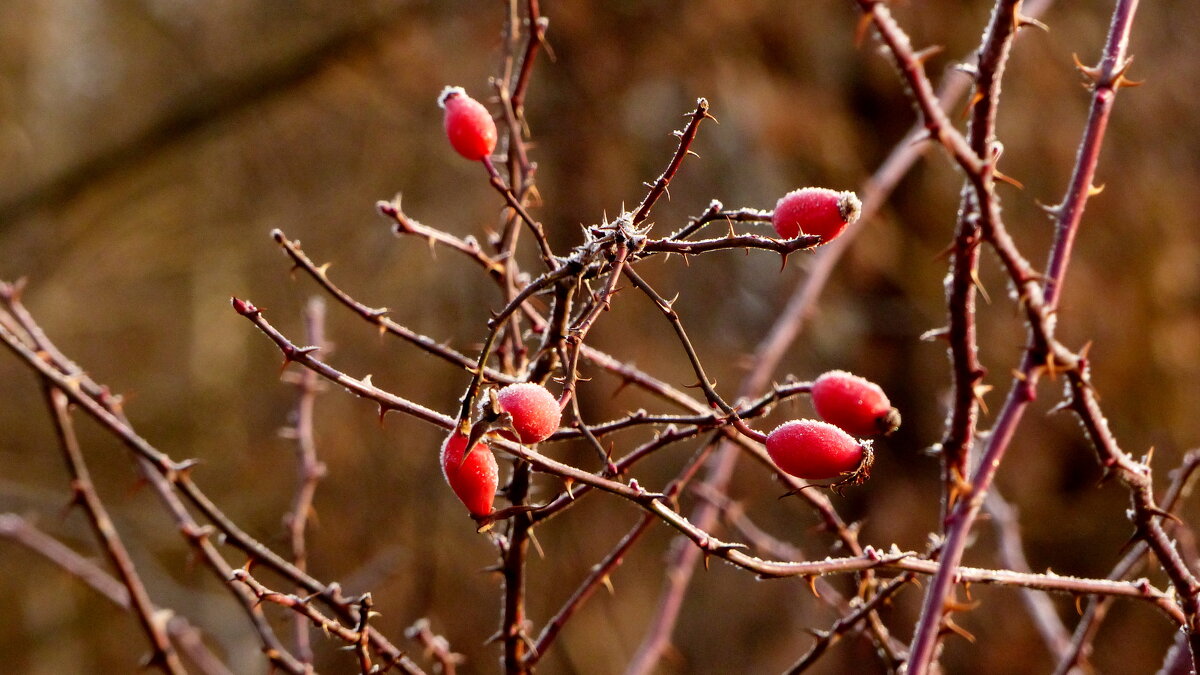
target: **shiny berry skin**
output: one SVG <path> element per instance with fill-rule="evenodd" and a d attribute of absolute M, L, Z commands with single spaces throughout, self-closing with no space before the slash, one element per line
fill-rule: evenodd
<path fill-rule="evenodd" d="M 841 429 L 829 423 L 808 419 L 785 422 L 768 434 L 765 443 L 766 449 L 771 458 L 782 471 L 791 475 L 808 480 L 821 480 L 859 472 L 869 461 L 870 455 L 868 448 Z"/>
<path fill-rule="evenodd" d="M 450 143 L 457 152 L 468 160 L 478 161 L 490 156 L 494 150 L 497 142 L 497 128 L 491 115 L 482 104 L 468 96 L 461 87 L 446 87 L 439 96 L 438 103 L 444 110 L 444 128 Z"/>
<path fill-rule="evenodd" d="M 521 443 L 528 445 L 534 444 L 546 439 L 558 429 L 561 416 L 561 410 L 557 400 L 544 386 L 534 383 L 519 383 L 506 386 L 497 393 L 497 401 L 501 410 L 508 413 L 512 419 L 512 427 L 516 431 Z M 502 430 L 500 434 L 511 440 L 517 440 L 509 430 Z"/>
<path fill-rule="evenodd" d="M 812 400 L 818 414 L 822 419 L 835 425 L 855 436 L 863 437 L 892 433 L 900 426 L 900 412 L 892 407 L 887 396 L 877 384 L 847 372 L 838 370 L 825 373 L 814 381 L 811 391 Z"/>
<path fill-rule="evenodd" d="M 492 514 L 492 506 L 498 483 L 498 464 L 493 453 L 485 444 L 477 442 L 464 461 L 464 451 L 468 439 L 467 435 L 460 432 L 453 432 L 442 445 L 440 458 L 443 474 L 447 482 L 472 515 L 477 516 L 486 516 Z"/>
<path fill-rule="evenodd" d="M 802 234 L 820 235 L 822 244 L 827 243 L 839 235 L 848 224 L 858 220 L 862 204 L 853 192 L 840 192 L 823 188 L 802 188 L 788 193 L 779 200 L 772 215 L 772 225 L 781 238 L 792 239 Z"/>

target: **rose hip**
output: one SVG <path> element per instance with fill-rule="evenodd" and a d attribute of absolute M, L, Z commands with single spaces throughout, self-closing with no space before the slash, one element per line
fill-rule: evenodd
<path fill-rule="evenodd" d="M 558 429 L 561 416 L 561 410 L 557 400 L 544 386 L 534 383 L 517 383 L 505 387 L 497 393 L 497 401 L 501 410 L 509 414 L 513 428 L 517 434 L 516 438 L 509 430 L 501 430 L 501 435 L 512 440 L 517 440 L 526 445 L 534 444 L 546 439 Z"/>
<path fill-rule="evenodd" d="M 844 371 L 836 370 L 821 375 L 813 384 L 811 392 L 813 404 L 821 418 L 856 436 L 863 437 L 892 433 L 900 426 L 900 412 L 892 407 L 887 396 L 879 386 L 863 378 Z"/>
<path fill-rule="evenodd" d="M 791 191 L 779 200 L 772 215 L 772 223 L 779 236 L 785 239 L 793 239 L 803 234 L 820 236 L 822 244 L 827 243 L 839 235 L 848 224 L 857 220 L 861 209 L 861 203 L 853 192 L 838 192 L 830 189 L 809 187 Z"/>
<path fill-rule="evenodd" d="M 486 516 L 492 514 L 492 506 L 498 483 L 498 464 L 492 451 L 483 443 L 477 442 L 464 459 L 464 452 L 468 439 L 467 435 L 460 432 L 453 432 L 442 445 L 440 458 L 443 474 L 447 482 L 472 515 L 477 516 Z"/>
<path fill-rule="evenodd" d="M 446 87 L 438 97 L 438 105 L 444 109 L 444 128 L 450 143 L 457 152 L 467 159 L 477 161 L 486 158 L 494 151 L 497 141 L 497 131 L 495 123 L 489 112 L 482 104 L 468 96 L 461 87 Z"/>
<path fill-rule="evenodd" d="M 848 475 L 850 482 L 858 482 L 859 477 L 865 477 L 870 465 L 872 456 L 868 444 L 861 443 L 838 427 L 818 420 L 802 419 L 784 423 L 768 434 L 765 442 L 766 450 L 779 469 L 791 475 L 808 480 L 819 480 Z"/>

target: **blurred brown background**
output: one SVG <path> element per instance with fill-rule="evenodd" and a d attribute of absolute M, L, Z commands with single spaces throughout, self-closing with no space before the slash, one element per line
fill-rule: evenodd
<path fill-rule="evenodd" d="M 295 340 L 303 342 L 300 312 L 314 285 L 293 277 L 267 232 L 280 227 L 363 303 L 390 307 L 396 320 L 471 353 L 498 298 L 490 282 L 457 256 L 394 237 L 372 205 L 401 191 L 409 215 L 457 234 L 482 234 L 502 205 L 479 169 L 447 149 L 434 97 L 446 83 L 483 95 L 499 56 L 502 2 L 140 1 L 25 0 L 0 4 L 0 279 L 30 278 L 26 303 L 64 350 L 128 400 L 128 412 L 142 434 L 175 458 L 199 457 L 198 483 L 249 532 L 284 551 L 282 524 L 294 484 L 293 446 L 275 433 L 287 420 L 295 393 L 278 379 L 279 353 L 227 305 L 230 294 L 250 299 Z M 636 203 L 675 147 L 669 133 L 704 95 L 721 125 L 708 125 L 654 220 L 660 232 L 675 229 L 717 197 L 730 207 L 770 208 L 781 194 L 802 184 L 856 189 L 913 122 L 897 76 L 870 43 L 855 49 L 852 2 L 544 2 L 555 61 L 539 58 L 528 106 L 543 205 L 537 212 L 561 250 L 578 241 L 579 227 Z M 1097 177 L 1107 189 L 1090 203 L 1062 305 L 1060 334 L 1073 346 L 1089 340 L 1105 411 L 1126 450 L 1154 449 L 1161 484 L 1186 449 L 1200 445 L 1200 112 L 1200 7 L 1192 0 L 1143 3 L 1134 28 L 1132 77 L 1147 84 L 1120 93 Z M 942 281 L 960 180 L 942 156 L 933 154 L 913 171 L 854 245 L 780 373 L 808 379 L 829 368 L 847 368 L 881 383 L 905 415 L 902 432 L 881 443 L 872 482 L 835 500 L 847 518 L 862 521 L 864 543 L 922 549 L 936 524 L 938 463 L 923 451 L 940 436 L 948 374 L 944 347 L 917 338 L 944 321 Z M 498 627 L 498 581 L 480 571 L 494 555 L 442 482 L 435 459 L 442 432 L 393 414 L 381 429 L 372 407 L 334 389 L 319 399 L 317 440 L 330 473 L 317 492 L 312 568 L 317 577 L 375 593 L 379 627 L 405 645 L 401 630 L 423 616 L 466 657 L 465 672 L 494 671 L 499 651 L 482 643 Z M 1052 229 L 1037 205 L 1061 199 L 1088 106 L 1070 55 L 1096 61 L 1112 3 L 1061 3 L 1044 17 L 1051 30 L 1024 33 L 1012 58 L 999 121 L 1004 170 L 1026 189 L 1001 188 L 1008 225 L 1029 257 L 1040 265 Z M 1073 418 L 1040 414 L 1057 401 L 1057 383 L 1046 382 L 1012 449 L 997 486 L 1019 507 L 1033 569 L 1102 577 L 1131 533 L 1123 488 L 1105 484 Z M 0 671 L 19 673 L 133 672 L 145 648 L 133 620 L 30 552 L 0 541 Z M 799 580 L 756 582 L 747 574 L 720 564 L 697 577 L 662 673 L 774 672 L 792 662 L 835 617 Z M 82 422 L 86 455 L 156 600 L 191 617 L 240 674 L 266 670 L 227 593 L 199 568 L 116 442 Z M 679 308 L 720 387 L 733 390 L 752 351 L 810 260 L 796 255 L 783 272 L 769 254 L 721 253 L 692 262 L 649 263 L 645 273 Z M 0 510 L 21 513 L 88 555 L 99 555 L 81 514 L 67 511 L 66 479 L 34 377 L 8 355 L 0 357 Z M 615 594 L 599 593 L 569 625 L 544 667 L 547 672 L 619 673 L 639 643 L 658 596 L 669 530 L 658 526 L 614 576 Z M 595 496 L 538 532 L 547 558 L 532 560 L 530 614 L 536 630 L 639 515 L 627 504 Z M 429 406 L 451 412 L 465 376 L 330 307 L 334 364 Z M 1051 663 L 1012 589 L 974 588 L 980 608 L 959 617 L 979 643 L 950 639 L 944 661 L 951 672 L 1045 671 Z M 681 386 L 692 378 L 668 325 L 631 292 L 598 324 L 594 342 Z M 929 69 L 936 74 L 977 44 L 990 2 L 906 2 L 895 9 L 917 45 L 943 44 Z M 1138 603 L 1121 603 L 1101 634 L 1095 662 L 1105 672 L 1152 670 L 1173 633 L 1161 615 Z M 759 467 L 744 464 L 730 491 L 767 530 L 821 556 L 830 543 L 798 500 L 777 501 L 780 490 Z M 1024 333 L 991 257 L 985 257 L 982 353 L 998 407 Z M 585 410 L 597 421 L 651 403 L 590 372 Z M 870 672 L 875 662 L 861 640 L 832 648 L 819 672 Z M 681 446 L 636 471 L 642 485 L 661 487 L 692 450 Z M 902 640 L 909 637 L 921 592 L 909 588 L 885 614 Z M 992 528 L 982 522 L 967 564 L 997 566 Z M 352 673 L 352 659 L 318 638 L 320 670 Z M 812 412 L 804 401 L 781 409 L 764 424 Z M 549 452 L 590 467 L 588 451 L 564 447 Z M 1076 617 L 1071 598 L 1057 599 L 1070 628 Z"/>

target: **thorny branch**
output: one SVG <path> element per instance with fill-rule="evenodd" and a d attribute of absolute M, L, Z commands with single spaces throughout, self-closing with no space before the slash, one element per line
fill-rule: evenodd
<path fill-rule="evenodd" d="M 268 322 L 252 303 L 234 297 L 231 305 L 279 348 L 300 391 L 292 434 L 298 442 L 300 479 L 288 518 L 292 559 L 288 561 L 239 528 L 192 481 L 193 460 L 177 462 L 137 434 L 121 411 L 121 401 L 57 351 L 19 301 L 20 285 L 0 287 L 0 341 L 41 378 L 73 479 L 72 487 L 117 570 L 121 585 L 45 544 L 27 543 L 134 612 L 155 649 L 152 662 L 167 672 L 182 672 L 171 638 L 190 646 L 149 600 L 89 479 L 71 425 L 70 405 L 86 413 L 127 446 L 191 546 L 240 601 L 273 667 L 289 673 L 312 672 L 309 624 L 346 644 L 362 673 L 421 670 L 371 624 L 371 594 L 353 598 L 308 574 L 305 524 L 323 468 L 313 446 L 312 407 L 320 377 L 378 406 L 381 418 L 394 411 L 437 427 L 476 434 L 512 458 L 512 476 L 502 492 L 511 505 L 479 520 L 482 529 L 501 523 L 505 533 L 492 535 L 504 582 L 500 637 L 508 673 L 529 673 L 544 657 L 568 623 L 657 521 L 667 524 L 691 544 L 673 550 L 659 607 L 628 672 L 649 672 L 667 646 L 697 561 L 718 558 L 765 579 L 799 577 L 830 590 L 823 598 L 841 615 L 788 672 L 804 671 L 844 635 L 868 630 L 886 668 L 922 674 L 933 668 L 956 585 L 986 583 L 1093 598 L 1059 667 L 1064 671 L 1083 661 L 1104 604 L 1119 596 L 1148 602 L 1186 629 L 1194 657 L 1200 654 L 1200 585 L 1171 536 L 1170 512 L 1199 461 L 1191 454 L 1160 503 L 1154 494 L 1149 457 L 1138 459 L 1121 449 L 1100 409 L 1085 350 L 1072 351 L 1057 340 L 1054 323 L 1066 267 L 1092 185 L 1108 118 L 1130 61 L 1126 51 L 1137 0 L 1118 0 L 1100 64 L 1080 69 L 1089 80 L 1093 106 L 1063 203 L 1051 209 L 1058 227 L 1045 274 L 1039 274 L 1007 233 L 995 188 L 1001 149 L 994 130 L 1004 70 L 1016 34 L 1047 2 L 998 0 L 969 72 L 972 88 L 966 132 L 957 130 L 945 108 L 956 98 L 950 85 L 937 94 L 924 68 L 934 49 L 915 50 L 883 0 L 855 0 L 899 69 L 920 118 L 917 128 L 867 183 L 864 222 L 924 149 L 936 142 L 965 174 L 946 284 L 947 328 L 930 334 L 949 340 L 953 406 L 942 439 L 944 540 L 923 553 L 862 545 L 856 524 L 846 524 L 825 495 L 776 469 L 761 446 L 764 435 L 745 422 L 767 413 L 776 402 L 810 391 L 803 381 L 767 386 L 854 232 L 821 250 L 812 269 L 756 352 L 755 366 L 729 401 L 707 377 L 705 363 L 672 305 L 635 268 L 645 260 L 739 248 L 789 254 L 817 247 L 816 236 L 786 240 L 734 232 L 734 223 L 765 224 L 772 213 L 752 208 L 727 209 L 717 201 L 665 238 L 649 239 L 649 215 L 677 175 L 710 108 L 699 98 L 670 161 L 633 211 L 584 230 L 582 243 L 560 256 L 532 211 L 538 206 L 524 106 L 536 57 L 545 49 L 548 22 L 536 0 L 508 0 L 500 74 L 492 79 L 506 132 L 504 154 L 483 160 L 491 186 L 505 199 L 500 233 L 488 233 L 487 246 L 420 224 L 401 211 L 399 200 L 377 204 L 397 234 L 464 255 L 499 285 L 502 308 L 490 317 L 477 357 L 467 356 L 390 319 L 386 308 L 368 307 L 331 282 L 325 265 L 317 265 L 278 229 L 271 236 L 294 264 L 344 307 L 379 329 L 431 354 L 472 378 L 452 416 L 340 371 L 316 354 L 323 348 L 316 308 L 310 310 L 308 346 L 297 345 Z M 962 567 L 962 556 L 983 500 L 1042 375 L 1064 376 L 1069 387 L 1063 406 L 1078 415 L 1104 469 L 1128 487 L 1136 543 L 1107 580 L 1026 572 L 1016 556 L 1007 570 Z M 527 551 L 536 529 L 599 490 L 638 507 L 641 518 L 604 556 L 533 639 L 525 606 L 531 582 Z M 985 246 L 996 253 L 1019 298 L 1029 340 L 1007 398 L 974 461 L 986 369 L 979 361 L 975 317 L 980 253 Z M 477 403 L 493 386 L 526 381 L 560 384 L 574 420 L 547 441 L 588 443 L 603 458 L 601 469 L 591 472 L 489 433 L 487 420 L 473 424 Z M 698 397 L 585 342 L 616 294 L 623 279 L 643 293 L 671 325 L 697 380 Z M 844 555 L 816 560 L 753 525 L 726 491 L 739 455 L 749 454 L 815 510 L 823 528 L 834 535 Z M 607 422 L 588 422 L 580 405 L 580 367 L 587 362 L 673 406 L 667 411 L 637 410 Z M 895 642 L 876 610 L 920 575 L 931 576 L 909 653 Z M 709 438 L 659 493 L 630 476 L 638 461 L 705 433 Z M 461 658 L 421 619 L 405 633 L 427 649 L 443 672 L 452 672 Z M 296 615 L 296 655 L 281 646 L 259 607 L 265 602 L 286 606 Z M 1171 589 L 1124 578 L 1148 550 L 1166 573 Z M 545 269 L 532 279 L 519 268 L 516 254 L 524 223 Z M 273 592 L 249 573 L 253 566 L 267 568 L 295 588 L 292 594 Z M 210 541 L 216 535 L 249 557 L 245 567 L 233 570 Z M 612 456 L 617 432 L 639 429 L 654 436 Z M 848 599 L 828 586 L 826 575 L 854 574 L 858 591 Z M 536 473 L 551 476 L 562 486 L 538 504 L 532 482 Z M 37 541 L 6 517 L 0 515 L 0 534 Z M 742 543 L 717 538 L 721 523 L 755 546 L 756 556 Z M 703 239 L 692 237 L 712 223 L 725 223 L 728 233 Z M 1048 643 L 1061 647 L 1061 624 L 1044 629 Z M 698 501 L 687 517 L 679 508 L 684 489 Z M 185 501 L 210 523 L 195 522 Z"/>
<path fill-rule="evenodd" d="M 24 518 L 13 513 L 0 513 L 0 537 L 8 538 L 37 553 L 57 567 L 81 581 L 114 604 L 127 611 L 131 610 L 128 590 L 124 584 L 99 567 L 96 562 L 77 553 L 58 540 L 40 530 Z M 182 654 L 186 656 L 193 666 L 206 675 L 230 675 L 230 671 L 205 644 L 198 629 L 183 616 L 175 614 L 166 621 L 166 630 Z"/>
<path fill-rule="evenodd" d="M 233 568 L 217 550 L 210 537 L 218 530 L 226 541 L 286 578 L 316 594 L 341 615 L 351 611 L 336 585 L 326 585 L 299 570 L 242 530 L 212 502 L 190 479 L 193 461 L 177 462 L 158 450 L 134 431 L 120 411 L 120 399 L 93 381 L 78 366 L 60 357 L 61 353 L 46 340 L 41 329 L 19 303 L 19 286 L 2 284 L 0 294 L 10 313 L 0 313 L 0 341 L 49 385 L 60 390 L 79 408 L 90 416 L 134 453 L 142 473 L 174 518 L 183 537 L 197 549 L 206 565 L 223 581 L 228 581 Z M 302 673 L 308 670 L 278 640 L 254 599 L 242 586 L 224 584 L 241 602 L 264 646 L 264 652 L 275 665 L 290 673 Z M 371 630 L 371 642 L 390 664 L 410 673 L 421 672 L 402 652 L 376 631 Z M 200 526 L 180 500 L 180 494 L 210 521 L 211 526 Z M 23 333 L 38 341 L 39 351 L 33 351 L 13 329 L 19 322 Z"/>
<path fill-rule="evenodd" d="M 74 500 L 86 513 L 91 526 L 127 591 L 129 606 L 149 638 L 153 651 L 150 663 L 167 673 L 186 673 L 166 630 L 165 624 L 171 610 L 161 610 L 155 607 L 120 535 L 94 486 L 76 434 L 67 399 L 61 390 L 47 387 L 46 399 L 70 475 Z"/>
<path fill-rule="evenodd" d="M 904 34 L 880 2 L 859 1 L 860 8 L 868 15 L 900 68 L 930 133 L 941 141 L 968 176 L 983 236 L 998 254 L 1020 295 L 1030 336 L 1023 363 L 993 427 L 977 472 L 968 484 L 956 489 L 969 497 L 955 502 L 948 516 L 940 569 L 928 588 L 922 615 L 913 639 L 909 672 L 924 673 L 933 661 L 942 618 L 947 609 L 953 571 L 960 562 L 967 535 L 1028 403 L 1035 397 L 1035 386 L 1042 372 L 1066 372 L 1072 387 L 1070 407 L 1080 415 L 1105 467 L 1114 470 L 1131 491 L 1133 516 L 1139 534 L 1156 554 L 1181 599 L 1194 658 L 1200 657 L 1200 604 L 1197 583 L 1157 521 L 1148 468 L 1129 459 L 1116 445 L 1097 405 L 1084 360 L 1055 341 L 1050 311 L 1056 306 L 1072 243 L 1087 199 L 1093 192 L 1092 181 L 1098 161 L 1099 150 L 1117 89 L 1129 83 L 1123 77 L 1129 61 L 1126 55 L 1136 0 L 1119 0 L 1114 8 L 1110 30 L 1099 67 L 1079 69 L 1092 81 L 1093 105 L 1066 198 L 1054 211 L 1058 217 L 1058 228 L 1049 259 L 1044 291 L 1038 287 L 1036 275 L 1003 228 L 993 190 L 997 150 L 986 147 L 984 155 L 967 146 L 939 109 L 929 106 L 930 89 L 919 60 Z M 988 36 L 1001 35 L 1020 23 L 1019 3 L 1000 0 Z M 998 55 L 995 64 L 985 75 L 997 83 L 1007 47 L 981 50 L 981 64 L 992 54 Z M 984 114 L 977 117 L 980 142 L 988 142 L 992 106 L 985 103 Z M 980 91 L 982 102 L 999 89 Z M 1005 7 L 1011 9 L 1011 18 L 999 20 Z M 983 74 L 976 80 L 987 87 Z"/>

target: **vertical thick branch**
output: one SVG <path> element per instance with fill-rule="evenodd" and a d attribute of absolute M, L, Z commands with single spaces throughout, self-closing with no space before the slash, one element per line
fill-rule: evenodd
<path fill-rule="evenodd" d="M 979 360 L 975 319 L 980 239 L 980 211 L 984 206 L 974 193 L 971 180 L 967 180 L 963 188 L 952 252 L 951 270 L 947 281 L 948 335 L 953 384 L 953 407 L 941 446 L 943 462 L 943 516 L 949 512 L 969 474 L 970 454 L 973 447 L 980 407 L 982 382 L 985 372 Z M 995 158 L 995 123 L 1003 74 L 1019 20 L 1020 0 L 1000 0 L 995 6 L 973 67 L 974 81 L 973 92 L 968 102 L 971 113 L 968 129 L 967 142 L 975 156 Z"/>
<path fill-rule="evenodd" d="M 1036 395 L 1036 383 L 1047 366 L 1050 347 L 1046 343 L 1047 320 L 1038 321 L 1031 317 L 1029 323 L 1031 336 L 1020 370 L 1015 378 L 991 432 L 977 471 L 970 483 L 968 497 L 958 502 L 948 518 L 940 568 L 928 587 L 921 619 L 913 638 L 909 673 L 927 673 L 935 651 L 942 618 L 971 528 L 1024 412 Z M 1027 289 L 1023 298 L 1027 305 L 1040 305 L 1044 311 L 1054 307 L 1058 299 L 1072 242 L 1088 197 L 1113 99 L 1123 77 L 1130 28 L 1138 0 L 1118 0 L 1113 12 L 1111 27 L 1100 68 L 1096 72 L 1092 109 L 1067 195 L 1059 209 L 1059 223 L 1046 276 L 1046 291 L 1035 298 L 1036 289 L 1026 285 L 1027 279 L 1014 276 L 1014 283 Z M 1012 274 L 1011 251 L 999 250 L 1005 242 L 993 240 Z"/>

